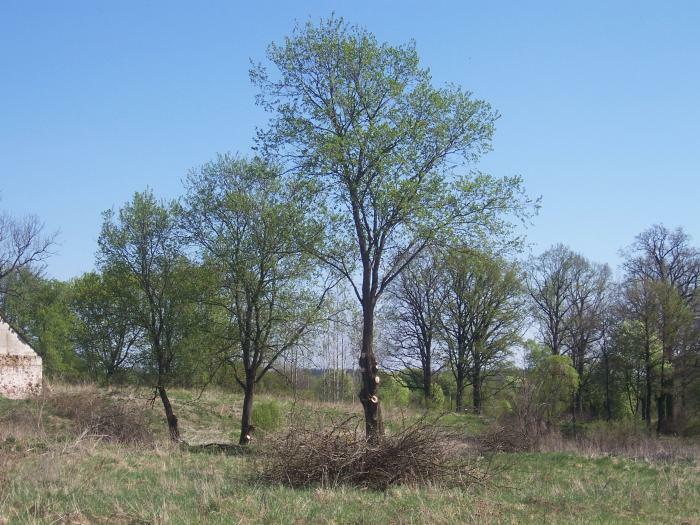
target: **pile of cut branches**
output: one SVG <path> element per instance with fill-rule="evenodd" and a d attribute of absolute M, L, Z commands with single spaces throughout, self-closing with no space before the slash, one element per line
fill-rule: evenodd
<path fill-rule="evenodd" d="M 439 425 L 421 420 L 403 427 L 400 431 L 385 436 L 369 443 L 360 429 L 360 419 L 353 417 L 324 429 L 314 429 L 303 426 L 292 427 L 287 433 L 270 440 L 268 453 L 264 459 L 263 476 L 266 481 L 285 484 L 294 487 L 351 485 L 383 491 L 396 484 L 463 486 L 486 481 L 487 472 L 477 466 L 478 460 L 466 457 L 463 453 L 461 444 Z"/>

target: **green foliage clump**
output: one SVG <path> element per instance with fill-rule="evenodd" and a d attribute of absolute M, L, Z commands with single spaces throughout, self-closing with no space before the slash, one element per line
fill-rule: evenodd
<path fill-rule="evenodd" d="M 390 375 L 386 374 L 380 374 L 381 380 L 379 394 L 381 397 L 382 401 L 389 405 L 397 407 L 405 407 L 409 406 L 410 398 L 410 390 Z"/>
<path fill-rule="evenodd" d="M 278 429 L 281 427 L 283 420 L 282 410 L 279 403 L 274 400 L 269 400 L 267 401 L 260 401 L 255 404 L 252 417 L 253 423 L 258 429 L 270 432 Z"/>
<path fill-rule="evenodd" d="M 579 384 L 579 378 L 570 357 L 559 355 L 544 355 L 538 361 L 535 367 L 529 376 L 535 387 L 537 401 L 545 408 L 545 420 L 550 423 L 567 409 Z"/>
<path fill-rule="evenodd" d="M 431 394 L 428 408 L 439 410 L 444 408 L 446 398 L 444 392 L 442 388 L 439 384 L 434 384 L 431 389 Z"/>

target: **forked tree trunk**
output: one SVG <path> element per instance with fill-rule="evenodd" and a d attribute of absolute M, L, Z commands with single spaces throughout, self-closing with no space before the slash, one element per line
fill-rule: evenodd
<path fill-rule="evenodd" d="M 178 420 L 174 413 L 165 388 L 163 385 L 158 385 L 157 389 L 163 405 L 169 430 L 170 437 L 173 442 L 180 442 L 180 435 L 178 425 Z"/>
<path fill-rule="evenodd" d="M 251 377 L 247 377 L 251 374 L 247 374 L 244 392 L 244 397 L 241 421 L 241 432 L 239 440 L 239 445 L 246 445 L 251 442 L 252 427 L 251 423 L 253 406 L 254 388 L 255 384 Z"/>
<path fill-rule="evenodd" d="M 373 331 L 374 309 L 372 304 L 363 304 L 363 326 L 361 350 L 359 364 L 362 376 L 362 388 L 358 396 L 363 406 L 366 426 L 366 436 L 369 441 L 377 441 L 384 435 L 384 428 L 378 391 L 379 380 L 377 363 L 373 348 Z"/>

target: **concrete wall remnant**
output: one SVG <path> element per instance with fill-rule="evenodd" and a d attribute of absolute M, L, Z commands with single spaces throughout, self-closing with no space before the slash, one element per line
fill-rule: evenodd
<path fill-rule="evenodd" d="M 42 387 L 42 359 L 29 344 L 4 318 L 0 315 L 0 395 L 12 399 L 21 399 L 40 394 Z"/>

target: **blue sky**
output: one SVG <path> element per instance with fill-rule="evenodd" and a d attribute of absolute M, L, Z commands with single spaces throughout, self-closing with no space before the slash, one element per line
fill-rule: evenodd
<path fill-rule="evenodd" d="M 618 265 L 618 249 L 630 243 L 634 235 L 654 223 L 683 226 L 700 244 L 700 215 L 697 211 L 700 159 L 700 2 L 572 1 L 338 2 L 165 2 L 25 1 L 3 0 L 0 7 L 0 207 L 15 215 L 37 213 L 51 230 L 60 230 L 58 253 L 49 262 L 48 275 L 64 279 L 92 269 L 102 210 L 122 205 L 134 192 L 150 186 L 162 197 L 177 197 L 186 171 L 213 158 L 217 152 L 249 152 L 255 127 L 265 125 L 266 117 L 254 104 L 255 92 L 248 80 L 249 59 L 262 60 L 267 44 L 290 33 L 296 20 L 317 19 L 333 12 L 370 29 L 382 40 L 398 43 L 414 38 L 424 65 L 430 67 L 436 83 L 456 82 L 492 103 L 502 113 L 491 152 L 478 167 L 497 175 L 521 174 L 531 195 L 542 195 L 543 207 L 528 235 L 537 252 L 560 240 L 595 260 Z"/>

